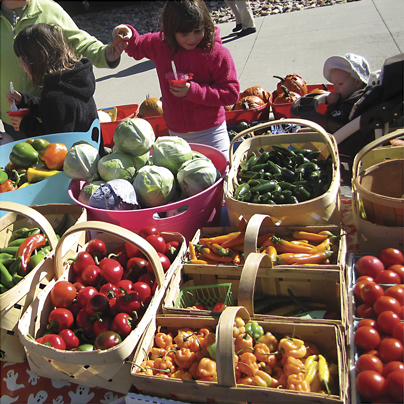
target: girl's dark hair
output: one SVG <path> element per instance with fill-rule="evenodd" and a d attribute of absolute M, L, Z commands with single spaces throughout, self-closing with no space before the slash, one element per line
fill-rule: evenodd
<path fill-rule="evenodd" d="M 167 0 L 162 11 L 160 34 L 163 39 L 171 50 L 173 56 L 178 50 L 178 44 L 175 38 L 175 33 L 188 33 L 203 27 L 205 30 L 204 36 L 198 47 L 203 49 L 209 53 L 213 50 L 215 42 L 215 30 L 214 23 L 204 1 L 202 0 Z"/>
<path fill-rule="evenodd" d="M 77 56 L 72 48 L 67 43 L 61 30 L 57 26 L 41 23 L 28 26 L 21 31 L 16 37 L 13 45 L 15 54 L 25 63 L 30 74 L 34 85 L 39 88 L 43 87 L 44 79 L 46 75 L 55 73 L 63 70 L 70 69 L 81 59 L 81 56 Z"/>

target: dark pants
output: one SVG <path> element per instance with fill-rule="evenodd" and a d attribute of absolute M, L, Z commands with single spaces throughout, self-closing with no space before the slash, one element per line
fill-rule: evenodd
<path fill-rule="evenodd" d="M 4 128 L 6 133 L 10 135 L 14 140 L 15 141 L 16 141 L 28 138 L 27 137 L 23 132 L 19 131 L 15 131 L 12 125 L 3 122 Z"/>

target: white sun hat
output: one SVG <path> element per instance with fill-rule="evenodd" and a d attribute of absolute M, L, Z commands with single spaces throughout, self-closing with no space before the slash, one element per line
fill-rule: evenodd
<path fill-rule="evenodd" d="M 333 56 L 327 59 L 324 64 L 323 73 L 324 77 L 331 83 L 331 78 L 330 76 L 331 70 L 336 68 L 347 72 L 351 74 L 351 76 L 361 81 L 366 84 L 368 81 L 370 73 L 370 66 L 366 59 L 361 56 L 352 53 L 348 53 L 344 56 Z"/>

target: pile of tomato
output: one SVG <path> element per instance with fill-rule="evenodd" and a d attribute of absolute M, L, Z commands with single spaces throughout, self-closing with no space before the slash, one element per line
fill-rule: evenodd
<path fill-rule="evenodd" d="M 356 308 L 355 313 L 356 317 L 361 318 L 356 325 L 354 340 L 358 355 L 356 366 L 357 373 L 356 386 L 363 402 L 382 403 L 402 403 L 404 399 L 404 306 L 404 259 L 403 254 L 400 250 L 393 248 L 386 248 L 381 252 L 379 257 L 368 255 L 360 257 L 355 264 L 356 283 L 353 290 Z"/>
<path fill-rule="evenodd" d="M 156 285 L 153 266 L 136 246 L 127 242 L 123 243 L 111 253 L 107 254 L 108 248 L 101 239 L 94 238 L 86 244 L 85 250 L 78 253 L 72 261 L 70 270 L 73 275 L 70 281 L 61 280 L 56 282 L 49 294 L 53 307 L 48 317 L 48 323 L 46 332 L 36 339 L 37 342 L 61 350 L 91 351 L 95 349 L 108 349 L 122 342 L 138 324 L 145 312 L 155 292 Z M 138 234 L 147 240 L 156 250 L 160 258 L 164 273 L 168 270 L 181 247 L 177 241 L 166 242 L 164 238 L 155 227 L 149 226 L 142 229 Z"/>

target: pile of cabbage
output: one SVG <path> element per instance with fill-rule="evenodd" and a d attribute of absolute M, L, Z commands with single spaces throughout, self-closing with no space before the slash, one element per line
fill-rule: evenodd
<path fill-rule="evenodd" d="M 154 207 L 169 204 L 195 195 L 210 187 L 220 179 L 220 173 L 211 160 L 202 154 L 192 150 L 189 144 L 180 137 L 168 136 L 156 138 L 152 126 L 147 120 L 140 118 L 130 118 L 123 121 L 116 127 L 113 138 L 114 146 L 110 153 L 100 157 L 97 149 L 89 143 L 83 142 L 73 145 L 66 156 L 64 166 L 64 170 L 67 176 L 72 179 L 86 181 L 86 185 L 82 189 L 78 197 L 79 202 L 96 208 L 112 210 L 129 210 Z"/>

